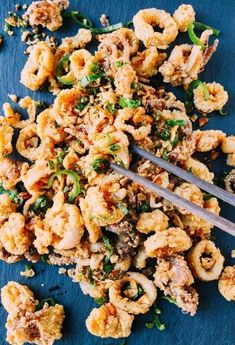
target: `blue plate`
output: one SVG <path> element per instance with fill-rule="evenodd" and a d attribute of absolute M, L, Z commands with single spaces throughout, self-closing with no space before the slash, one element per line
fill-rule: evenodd
<path fill-rule="evenodd" d="M 146 329 L 144 325 L 149 316 L 137 317 L 133 329 L 133 333 L 127 341 L 127 345 L 147 345 L 151 344 L 168 345 L 235 345 L 235 321 L 234 302 L 228 302 L 219 294 L 216 282 L 202 284 L 196 281 L 196 287 L 200 295 L 200 306 L 197 314 L 193 317 L 184 314 L 176 307 L 165 301 L 160 301 L 159 305 L 162 310 L 162 320 L 166 325 L 166 330 L 161 332 L 156 329 L 150 330 Z M 57 345 L 109 345 L 120 344 L 120 340 L 102 339 L 91 336 L 85 329 L 85 320 L 91 310 L 95 305 L 89 297 L 83 296 L 78 285 L 73 283 L 68 277 L 60 276 L 56 267 L 51 267 L 42 263 L 35 265 L 36 277 L 28 280 L 20 276 L 20 272 L 24 267 L 24 262 L 11 265 L 0 263 L 0 287 L 4 286 L 9 280 L 15 280 L 32 288 L 38 298 L 55 297 L 57 301 L 65 306 L 66 317 L 63 340 L 59 341 Z M 208 0 L 204 1 L 190 0 L 197 13 L 197 20 L 208 24 L 221 30 L 220 43 L 217 51 L 200 77 L 207 81 L 217 81 L 224 85 L 230 96 L 226 109 L 228 114 L 224 118 L 215 113 L 204 128 L 222 129 L 229 134 L 235 133 L 235 87 L 234 83 L 235 69 L 235 51 L 234 47 L 235 37 L 235 23 L 234 19 L 235 7 L 235 0 L 222 1 L 218 0 Z M 172 12 L 184 1 L 155 0 L 88 0 L 71 0 L 71 9 L 77 9 L 86 14 L 99 26 L 99 16 L 104 13 L 110 16 L 111 23 L 130 20 L 140 8 L 157 7 Z M 18 34 L 10 38 L 6 38 L 4 45 L 0 47 L 0 70 L 1 76 L 0 103 L 8 101 L 7 94 L 16 94 L 21 97 L 27 95 L 50 102 L 53 98 L 45 93 L 32 93 L 19 83 L 20 72 L 26 60 L 23 54 L 23 47 Z M 235 239 L 219 230 L 214 230 L 213 234 L 226 259 L 226 264 L 234 264 L 231 258 L 231 250 L 235 248 Z M 0 12 L 1 26 L 8 10 L 13 10 L 15 4 L 23 4 L 26 0 L 1 0 Z M 1 305 L 0 310 L 0 345 L 6 344 L 4 327 L 7 315 L 5 311 Z M 76 33 L 76 27 L 67 22 L 66 27 L 56 33 L 57 38 Z M 232 207 L 222 205 L 223 216 L 234 221 L 235 217 Z M 225 164 L 225 160 L 221 159 L 214 167 L 217 172 L 228 169 Z M 187 39 L 185 34 L 183 40 Z"/>

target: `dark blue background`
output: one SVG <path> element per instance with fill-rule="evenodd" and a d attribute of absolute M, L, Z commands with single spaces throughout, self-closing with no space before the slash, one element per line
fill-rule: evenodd
<path fill-rule="evenodd" d="M 235 314 L 234 303 L 229 303 L 218 293 L 217 282 L 203 284 L 195 282 L 200 295 L 200 306 L 197 314 L 194 318 L 183 314 L 178 308 L 160 300 L 159 305 L 162 310 L 162 319 L 166 325 L 166 329 L 163 333 L 156 329 L 148 331 L 143 324 L 150 316 L 137 317 L 133 329 L 133 334 L 127 341 L 128 345 L 147 345 L 151 344 L 168 345 L 231 345 L 235 343 Z M 103 340 L 92 336 L 86 331 L 85 320 L 90 311 L 95 305 L 89 297 L 83 296 L 78 285 L 73 283 L 68 277 L 60 276 L 56 267 L 51 267 L 43 263 L 35 265 L 36 277 L 28 280 L 20 276 L 20 272 L 24 267 L 24 263 L 18 263 L 14 265 L 8 265 L 0 262 L 0 287 L 4 286 L 9 280 L 15 280 L 32 288 L 38 298 L 54 297 L 65 306 L 66 316 L 63 339 L 57 344 L 66 345 L 113 345 L 121 343 L 111 339 Z M 209 124 L 203 128 L 212 128 L 221 129 L 230 134 L 235 132 L 235 87 L 234 83 L 235 67 L 235 23 L 234 19 L 235 11 L 235 0 L 207 0 L 203 1 L 191 0 L 197 14 L 197 20 L 213 26 L 221 30 L 220 42 L 218 50 L 200 78 L 209 81 L 217 81 L 223 84 L 230 94 L 230 98 L 227 108 L 228 114 L 225 118 L 216 114 L 211 117 Z M 141 8 L 156 7 L 172 12 L 184 1 L 158 0 L 78 0 L 71 0 L 71 9 L 77 9 L 86 14 L 99 24 L 99 18 L 102 13 L 109 15 L 111 23 L 130 20 L 135 13 Z M 0 47 L 0 74 L 1 78 L 0 97 L 0 108 L 4 101 L 8 101 L 7 94 L 14 93 L 21 97 L 29 94 L 35 98 L 49 101 L 52 97 L 42 93 L 31 93 L 19 83 L 20 72 L 26 60 L 23 54 L 23 45 L 20 41 L 18 34 L 10 38 L 6 38 L 4 45 Z M 215 229 L 214 236 L 226 259 L 226 264 L 235 264 L 230 255 L 231 250 L 235 248 L 235 239 Z M 13 9 L 16 3 L 22 4 L 26 1 L 10 0 L 1 0 L 0 7 L 0 14 L 1 26 L 8 11 Z M 4 327 L 7 314 L 1 305 L 0 310 L 0 345 L 6 344 Z M 58 32 L 56 36 L 71 34 L 75 34 L 77 28 L 66 22 L 66 28 Z M 226 205 L 223 209 L 223 216 L 235 221 L 233 208 Z M 217 172 L 228 168 L 225 164 L 223 159 L 215 167 Z M 56 286 L 60 288 L 54 291 L 49 290 Z"/>

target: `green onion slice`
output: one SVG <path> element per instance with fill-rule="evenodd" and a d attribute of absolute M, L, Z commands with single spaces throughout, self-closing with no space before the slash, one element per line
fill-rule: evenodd
<path fill-rule="evenodd" d="M 141 105 L 141 101 L 138 99 L 129 99 L 122 96 L 122 97 L 119 98 L 119 105 L 123 108 L 137 108 Z"/>
<path fill-rule="evenodd" d="M 167 121 L 166 119 L 166 124 L 170 126 L 170 127 L 179 126 L 184 126 L 186 123 L 186 121 L 182 119 L 168 119 Z"/>
<path fill-rule="evenodd" d="M 212 30 L 214 35 L 218 37 L 220 35 L 220 31 L 212 27 L 200 22 L 194 22 L 194 24 L 195 28 L 203 31 L 208 30 Z"/>
<path fill-rule="evenodd" d="M 195 27 L 193 22 L 191 22 L 188 26 L 188 31 L 189 37 L 193 44 L 200 46 L 202 51 L 204 51 L 206 48 L 205 44 L 203 43 L 199 37 L 195 34 L 194 29 Z"/>
<path fill-rule="evenodd" d="M 84 88 L 85 88 L 91 84 L 95 81 L 96 81 L 102 77 L 102 75 L 100 74 L 94 74 L 92 75 L 86 76 L 81 79 L 80 82 L 81 86 Z"/>
<path fill-rule="evenodd" d="M 69 170 L 63 169 L 65 170 L 61 170 L 53 174 L 50 178 L 48 182 L 48 186 L 51 187 L 55 178 L 61 177 L 62 175 L 66 175 L 70 177 L 73 180 L 74 184 L 73 189 L 69 194 L 69 199 L 68 199 L 70 203 L 74 203 L 76 199 L 81 192 L 80 179 L 77 173 L 71 170 Z"/>

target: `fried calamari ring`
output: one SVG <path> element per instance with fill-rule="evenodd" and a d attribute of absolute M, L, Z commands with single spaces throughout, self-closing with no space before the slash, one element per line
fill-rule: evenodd
<path fill-rule="evenodd" d="M 161 10 L 154 8 L 147 9 L 141 10 L 134 16 L 133 20 L 135 29 L 135 33 L 138 39 L 144 42 L 144 43 L 147 48 L 151 46 L 156 46 L 157 48 L 166 49 L 170 43 L 174 41 L 178 34 L 178 29 L 176 23 L 171 16 L 171 15 L 163 10 Z M 161 33 L 154 31 L 154 26 L 159 26 L 164 31 Z"/>
<path fill-rule="evenodd" d="M 63 90 L 59 93 L 54 102 L 54 104 L 52 110 L 55 117 L 55 119 L 59 126 L 63 127 L 67 127 L 73 125 L 75 125 L 79 119 L 79 112 L 76 108 L 79 98 L 83 96 L 82 95 L 81 90 L 79 90 L 74 88 L 70 90 Z"/>
<path fill-rule="evenodd" d="M 34 91 L 38 90 L 42 85 L 51 75 L 53 71 L 54 67 L 54 56 L 52 52 L 51 47 L 45 42 L 40 42 L 35 45 L 30 53 L 28 60 L 25 65 L 21 73 L 21 83 L 31 90 Z"/>
<path fill-rule="evenodd" d="M 120 280 L 114 281 L 109 290 L 109 295 L 111 303 L 115 305 L 116 307 L 121 309 L 131 314 L 137 315 L 138 314 L 143 314 L 147 312 L 156 300 L 157 296 L 157 292 L 153 282 L 148 279 L 145 275 L 138 273 L 133 272 L 129 272 Z M 132 289 L 134 285 L 135 287 L 134 289 L 136 293 L 136 286 L 138 287 L 139 284 L 143 290 L 143 295 L 140 296 L 136 301 L 132 299 L 134 294 L 132 294 Z M 124 290 L 124 294 L 123 296 L 122 290 Z M 129 285 L 132 287 L 128 289 Z M 126 297 L 130 295 L 130 298 Z"/>
<path fill-rule="evenodd" d="M 42 152 L 42 147 L 39 143 L 39 138 L 37 134 L 37 126 L 35 123 L 27 126 L 21 130 L 16 143 L 16 147 L 18 152 L 24 157 L 30 160 L 31 161 L 36 161 L 40 156 Z"/>
<path fill-rule="evenodd" d="M 212 83 L 207 83 L 205 84 L 207 89 L 209 93 L 209 95 L 208 99 L 205 99 L 205 96 L 204 91 L 200 86 L 196 87 L 193 91 L 194 97 L 194 103 L 197 109 L 203 112 L 204 113 L 210 113 L 214 111 L 218 111 L 222 109 L 228 100 L 228 95 L 227 91 L 225 91 L 223 86 L 218 83 L 214 82 Z"/>
<path fill-rule="evenodd" d="M 203 281 L 208 281 L 217 280 L 219 277 L 223 268 L 224 258 L 219 250 L 212 241 L 208 240 L 203 240 L 196 244 L 190 251 L 188 255 L 188 263 L 192 270 L 194 276 Z"/>

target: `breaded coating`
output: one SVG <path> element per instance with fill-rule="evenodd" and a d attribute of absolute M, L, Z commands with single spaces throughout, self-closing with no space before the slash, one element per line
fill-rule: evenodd
<path fill-rule="evenodd" d="M 222 271 L 224 262 L 224 258 L 219 250 L 212 241 L 208 240 L 203 240 L 199 242 L 194 246 L 193 246 L 189 252 L 187 261 L 195 277 L 203 281 L 210 281 L 218 279 Z"/>
<path fill-rule="evenodd" d="M 173 15 L 173 18 L 177 24 L 179 31 L 184 32 L 186 32 L 189 24 L 195 21 L 195 12 L 191 4 L 182 4 L 176 10 Z"/>
<path fill-rule="evenodd" d="M 59 340 L 62 336 L 61 330 L 64 317 L 64 309 L 62 305 L 57 304 L 51 307 L 46 303 L 44 304 L 43 309 L 36 311 L 36 306 L 38 302 L 34 298 L 33 293 L 29 290 L 27 286 L 23 286 L 15 282 L 10 282 L 1 290 L 1 296 L 4 307 L 9 313 L 6 324 L 7 334 L 6 340 L 12 345 L 22 345 L 26 343 L 31 343 L 39 345 L 53 345 L 55 340 Z"/>
<path fill-rule="evenodd" d="M 51 31 L 56 31 L 62 24 L 63 19 L 61 15 L 61 11 L 65 10 L 69 5 L 69 0 L 53 0 L 55 1 L 47 0 L 43 0 L 41 1 L 36 1 L 31 4 L 28 8 L 23 17 L 27 21 L 28 21 L 31 26 L 36 26 L 41 25 L 45 27 Z"/>
<path fill-rule="evenodd" d="M 229 301 L 235 301 L 235 266 L 226 266 L 222 272 L 218 282 L 218 288 L 220 292 L 225 299 Z"/>
<path fill-rule="evenodd" d="M 123 310 L 115 307 L 111 302 L 99 308 L 94 308 L 91 312 L 86 321 L 86 326 L 89 332 L 94 335 L 102 338 L 106 338 L 110 337 L 115 338 L 123 338 L 128 337 L 131 333 L 131 327 L 135 316 L 129 314 Z"/>
<path fill-rule="evenodd" d="M 191 286 L 194 281 L 192 274 L 186 262 L 182 256 L 176 255 L 178 256 L 173 256 L 167 257 L 163 259 L 158 259 L 156 270 L 154 276 L 155 280 L 154 281 L 157 287 L 158 287 L 163 291 L 165 295 L 169 295 L 176 300 L 177 305 L 186 313 L 190 313 L 191 316 L 195 315 L 197 310 L 198 300 L 198 295 L 195 289 Z"/>
<path fill-rule="evenodd" d="M 160 231 L 156 231 L 156 233 L 148 238 L 144 243 L 145 248 L 147 253 L 149 257 L 160 257 L 167 256 L 171 255 L 175 253 L 179 253 L 189 249 L 193 245 L 190 238 L 185 231 L 180 228 L 168 228 L 170 229 Z"/>
<path fill-rule="evenodd" d="M 228 100 L 228 95 L 227 91 L 225 91 L 223 86 L 218 83 L 214 82 L 212 83 L 206 83 L 205 85 L 209 93 L 208 99 L 205 99 L 205 95 L 203 89 L 199 86 L 193 90 L 194 98 L 194 103 L 196 107 L 198 110 L 203 112 L 204 113 L 210 113 L 214 111 L 218 111 L 222 109 L 227 102 Z"/>

